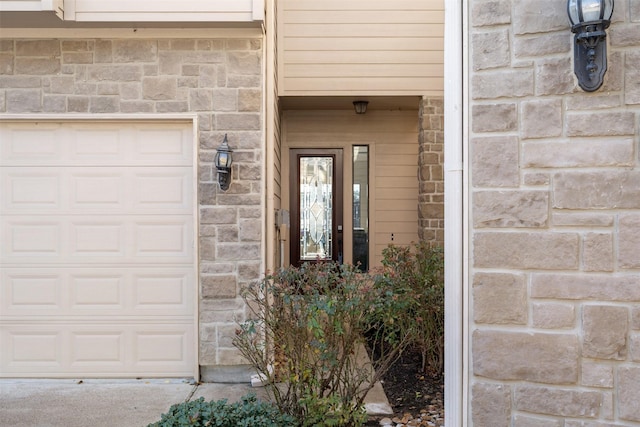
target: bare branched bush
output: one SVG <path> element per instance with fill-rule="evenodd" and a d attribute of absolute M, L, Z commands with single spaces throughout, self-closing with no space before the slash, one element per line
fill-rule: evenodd
<path fill-rule="evenodd" d="M 408 341 L 409 331 L 389 326 L 386 322 L 403 323 L 396 315 L 398 299 L 382 286 L 374 283 L 383 276 L 375 277 L 361 273 L 353 266 L 328 263 L 318 263 L 284 269 L 245 289 L 243 295 L 252 312 L 250 320 L 241 324 L 233 343 L 266 380 L 269 394 L 282 412 L 293 415 L 304 426 L 359 426 L 366 421 L 364 399 L 367 393 L 399 356 Z M 368 353 L 367 348 L 375 348 L 375 358 Z"/>

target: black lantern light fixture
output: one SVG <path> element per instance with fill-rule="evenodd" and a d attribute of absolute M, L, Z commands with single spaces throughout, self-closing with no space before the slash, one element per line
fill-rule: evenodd
<path fill-rule="evenodd" d="M 574 34 L 574 71 L 578 79 L 578 83 L 583 90 L 590 92 L 597 90 L 602 85 L 604 76 L 607 69 L 606 38 L 605 30 L 609 27 L 614 5 L 614 0 L 568 0 L 567 7 L 568 13 L 572 26 L 571 30 Z"/>
<path fill-rule="evenodd" d="M 365 100 L 355 100 L 357 101 L 353 101 L 353 103 L 356 114 L 365 114 L 367 110 L 367 107 L 369 102 Z"/>
<path fill-rule="evenodd" d="M 232 156 L 232 151 L 228 145 L 227 134 L 225 134 L 222 144 L 217 148 L 217 152 L 214 160 L 217 171 L 219 185 L 221 190 L 225 191 L 228 190 L 231 180 L 231 166 L 233 161 Z"/>

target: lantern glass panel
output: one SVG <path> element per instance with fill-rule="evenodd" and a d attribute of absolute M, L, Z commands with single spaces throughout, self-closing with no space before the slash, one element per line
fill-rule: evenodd
<path fill-rule="evenodd" d="M 602 19 L 601 15 L 602 9 L 602 0 L 582 0 L 581 3 L 583 22 L 587 22 L 596 21 Z"/>

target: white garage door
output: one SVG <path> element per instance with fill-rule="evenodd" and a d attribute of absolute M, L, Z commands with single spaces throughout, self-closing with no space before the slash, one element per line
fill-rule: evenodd
<path fill-rule="evenodd" d="M 79 377 L 194 376 L 196 367 L 195 321 L 194 161 L 191 125 L 187 123 L 71 122 L 0 123 L 0 377 Z"/>

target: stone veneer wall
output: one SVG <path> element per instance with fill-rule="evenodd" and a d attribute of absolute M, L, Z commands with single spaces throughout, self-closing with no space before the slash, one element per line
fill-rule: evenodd
<path fill-rule="evenodd" d="M 236 319 L 243 320 L 246 306 L 238 295 L 238 287 L 262 276 L 262 202 L 264 198 L 261 173 L 263 157 L 261 150 L 262 135 L 262 39 L 112 39 L 0 40 L 0 113 L 40 114 L 95 113 L 98 121 L 99 114 L 170 113 L 195 112 L 198 116 L 200 236 L 200 365 L 204 366 L 204 378 L 215 379 L 217 366 L 233 366 L 245 363 L 231 343 L 236 327 Z M 234 152 L 233 181 L 227 193 L 219 191 L 212 159 L 226 132 Z"/>
<path fill-rule="evenodd" d="M 602 427 L 639 425 L 640 421 L 640 0 L 616 0 L 613 22 L 609 31 L 609 68 L 603 88 L 591 94 L 580 91 L 574 78 L 572 40 L 564 0 L 470 0 L 470 117 L 472 289 L 471 338 L 471 418 L 474 426 Z"/>
<path fill-rule="evenodd" d="M 425 98 L 420 101 L 419 118 L 419 156 L 418 163 L 419 195 L 418 218 L 419 224 L 418 234 L 421 241 L 427 241 L 439 246 L 444 246 L 444 177 L 443 173 L 444 155 L 444 102 L 442 98 Z"/>

